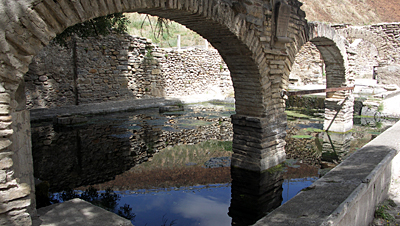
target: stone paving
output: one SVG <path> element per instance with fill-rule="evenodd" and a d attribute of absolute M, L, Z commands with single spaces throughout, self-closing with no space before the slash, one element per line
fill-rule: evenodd
<path fill-rule="evenodd" d="M 72 226 L 70 225 L 79 226 L 98 226 L 102 225 L 107 226 L 132 226 L 132 223 L 128 220 L 121 217 L 111 212 L 105 210 L 99 207 L 93 205 L 83 200 L 77 198 L 65 202 L 56 204 L 46 207 L 38 209 L 38 218 L 33 219 L 33 226 Z"/>

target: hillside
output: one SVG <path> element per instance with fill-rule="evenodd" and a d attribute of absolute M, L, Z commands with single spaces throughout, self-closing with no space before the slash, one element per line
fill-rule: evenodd
<path fill-rule="evenodd" d="M 299 0 L 305 4 L 301 7 L 306 13 L 306 18 L 310 21 L 319 21 L 333 23 L 348 23 L 354 25 L 363 25 L 374 24 L 384 22 L 400 22 L 400 0 L 322 0 Z"/>

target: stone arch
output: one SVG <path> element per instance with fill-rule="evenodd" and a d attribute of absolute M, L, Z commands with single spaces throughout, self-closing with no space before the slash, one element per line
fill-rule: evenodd
<path fill-rule="evenodd" d="M 387 41 L 384 37 L 387 36 L 384 32 L 375 31 L 381 33 L 381 35 L 378 35 L 378 34 L 363 27 L 347 27 L 345 28 L 338 28 L 337 31 L 340 34 L 344 37 L 351 42 L 352 42 L 356 39 L 361 39 L 373 44 L 376 48 L 378 51 L 378 61 L 389 62 L 390 62 L 394 59 L 387 58 L 389 57 L 387 53 L 392 51 L 392 50 L 396 49 L 392 44 L 392 43 Z"/>
<path fill-rule="evenodd" d="M 308 23 L 302 36 L 297 36 L 294 43 L 291 46 L 291 52 L 290 57 L 295 57 L 297 53 L 305 43 L 310 42 L 316 46 L 320 53 L 325 63 L 326 83 L 326 88 L 348 87 L 352 87 L 354 83 L 354 78 L 349 72 L 347 54 L 348 44 L 346 40 L 335 31 L 330 25 L 317 22 Z M 346 91 L 327 92 L 325 103 L 325 114 L 324 129 L 326 130 L 338 132 L 348 132 L 352 127 L 353 123 L 352 119 L 354 98 L 353 98 L 351 89 Z M 289 61 L 294 62 L 294 58 Z"/>
<path fill-rule="evenodd" d="M 310 42 L 318 49 L 325 66 L 326 88 L 353 87 L 354 81 L 353 75 L 349 73 L 348 48 L 348 42 L 341 36 L 330 25 L 319 23 L 308 23 L 307 29 L 305 37 L 296 43 L 298 46 L 293 47 L 294 50 L 300 50 L 304 43 Z M 328 92 L 325 99 L 324 130 L 328 131 L 339 132 L 343 135 L 341 138 L 348 138 L 343 143 L 339 144 L 335 143 L 335 149 L 332 151 L 332 142 L 324 148 L 322 155 L 322 160 L 327 161 L 340 161 L 343 154 L 342 152 L 349 143 L 351 135 L 347 132 L 351 130 L 353 125 L 353 112 L 354 98 L 352 94 L 352 90 L 341 90 L 343 91 Z M 324 140 L 330 140 L 328 133 L 324 133 Z"/>
<path fill-rule="evenodd" d="M 312 43 L 317 46 L 321 54 L 325 64 L 326 82 L 326 88 L 347 87 L 352 87 L 354 83 L 354 79 L 348 72 L 348 67 L 347 48 L 348 44 L 346 40 L 341 36 L 332 28 L 329 25 L 318 23 L 308 24 L 311 30 L 309 38 Z M 350 89 L 346 91 L 342 91 L 330 92 L 326 94 L 325 107 L 325 113 L 324 130 L 339 132 L 346 132 L 352 129 L 353 123 L 353 110 L 354 98 Z"/>
<path fill-rule="evenodd" d="M 32 159 L 30 143 L 30 133 L 29 112 L 22 108 L 24 100 L 23 78 L 34 55 L 58 34 L 68 27 L 89 19 L 117 12 L 133 12 L 146 13 L 170 19 L 182 24 L 202 35 L 218 50 L 229 68 L 234 86 L 236 102 L 236 115 L 232 116 L 234 127 L 233 155 L 232 164 L 237 167 L 255 171 L 262 171 L 281 163 L 285 158 L 284 148 L 285 142 L 286 117 L 284 113 L 284 101 L 280 95 L 280 90 L 286 87 L 290 69 L 286 51 L 281 45 L 287 42 L 289 37 L 304 33 L 306 25 L 304 12 L 300 10 L 301 3 L 296 0 L 268 1 L 253 0 L 249 2 L 222 0 L 145 0 L 141 1 L 121 0 L 78 0 L 74 1 L 64 0 L 23 0 L 19 1 L 1 1 L 0 6 L 0 45 L 1 49 L 0 60 L 0 95 L 1 133 L 4 137 L 0 138 L 1 158 L 0 186 L 4 195 L 0 197 L 1 210 L 0 223 L 15 225 L 31 225 L 30 215 L 35 214 L 33 189 Z M 296 21 L 297 25 L 290 24 L 290 20 Z"/>

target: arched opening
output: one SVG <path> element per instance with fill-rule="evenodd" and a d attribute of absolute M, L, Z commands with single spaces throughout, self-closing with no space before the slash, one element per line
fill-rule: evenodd
<path fill-rule="evenodd" d="M 347 67 L 348 62 L 347 57 L 347 50 L 344 44 L 344 40 L 336 35 L 334 29 L 328 26 L 316 23 L 310 25 L 313 29 L 309 42 L 302 46 L 297 55 L 294 66 L 292 83 L 296 83 L 302 87 L 297 88 L 305 91 L 293 92 L 293 95 L 319 93 L 320 98 L 312 97 L 304 97 L 304 99 L 309 98 L 310 105 L 317 105 L 322 111 L 324 116 L 322 121 L 319 125 L 319 131 L 325 131 L 318 135 L 318 149 L 322 152 L 321 160 L 324 161 L 338 163 L 347 153 L 350 146 L 351 136 L 349 132 L 353 126 L 353 105 L 354 99 L 352 95 L 352 88 L 354 80 L 350 74 Z M 307 103 L 305 99 L 299 103 Z M 314 108 L 311 106 L 301 106 L 306 107 Z M 292 86 L 295 90 L 296 86 Z"/>

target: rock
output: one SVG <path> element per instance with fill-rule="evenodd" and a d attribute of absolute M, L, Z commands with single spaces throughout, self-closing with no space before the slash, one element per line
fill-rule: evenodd
<path fill-rule="evenodd" d="M 168 105 L 170 106 L 165 106 L 159 107 L 159 112 L 161 113 L 168 112 L 172 112 L 183 111 L 184 109 L 183 105 Z"/>

